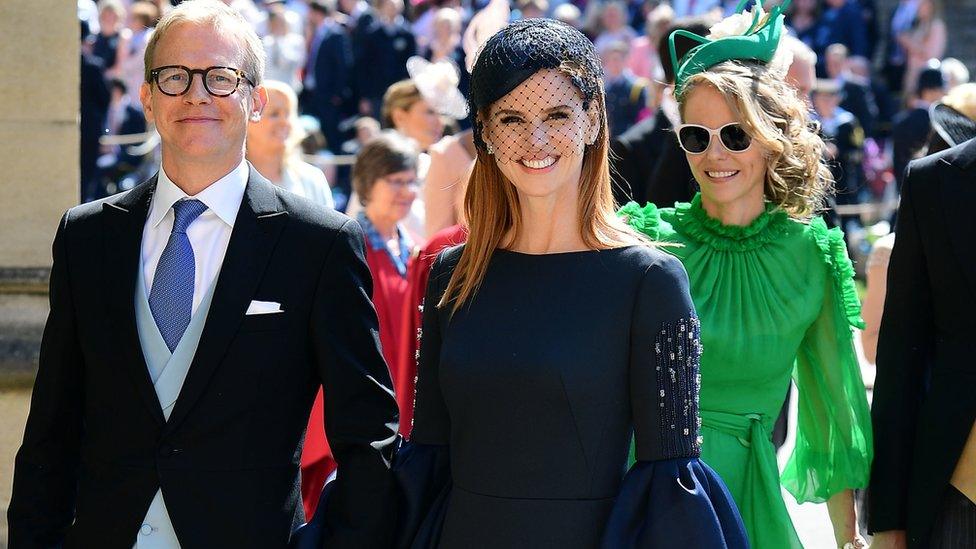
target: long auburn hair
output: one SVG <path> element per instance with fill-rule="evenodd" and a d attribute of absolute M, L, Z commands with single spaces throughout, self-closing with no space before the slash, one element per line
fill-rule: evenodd
<path fill-rule="evenodd" d="M 468 237 L 459 261 L 437 306 L 444 307 L 453 303 L 451 314 L 476 295 L 495 249 L 514 242 L 523 230 L 518 193 L 515 187 L 502 173 L 492 155 L 478 146 L 474 166 L 469 177 L 464 199 L 463 214 L 468 224 Z M 597 250 L 646 243 L 645 239 L 633 230 L 615 214 L 617 207 L 612 194 L 608 155 L 609 147 L 609 134 L 605 108 L 604 90 L 601 83 L 597 92 L 590 102 L 589 109 L 597 109 L 599 130 L 595 143 L 584 148 L 577 209 L 581 237 L 587 247 Z M 477 113 L 478 123 L 488 119 L 490 105 Z M 575 73 L 574 68 L 565 63 L 557 70 L 569 76 Z"/>

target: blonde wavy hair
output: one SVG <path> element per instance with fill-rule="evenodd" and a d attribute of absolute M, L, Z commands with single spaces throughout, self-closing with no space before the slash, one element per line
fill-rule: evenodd
<path fill-rule="evenodd" d="M 782 72 L 758 63 L 734 61 L 726 61 L 690 77 L 677 97 L 682 119 L 687 98 L 692 91 L 701 85 L 710 85 L 723 95 L 727 104 L 750 137 L 764 147 L 766 164 L 764 188 L 765 197 L 795 219 L 805 220 L 823 210 L 826 199 L 833 191 L 833 178 L 825 160 L 825 143 L 818 133 L 819 125 L 810 118 L 808 106 L 785 80 Z"/>
<path fill-rule="evenodd" d="M 468 222 L 469 234 L 463 252 L 437 307 L 442 308 L 452 303 L 451 313 L 456 311 L 476 294 L 484 277 L 493 252 L 497 249 L 516 240 L 522 230 L 520 202 L 516 188 L 505 176 L 497 165 L 495 157 L 479 146 L 475 162 L 468 181 L 464 198 L 463 216 Z M 598 132 L 595 142 L 584 149 L 577 208 L 581 237 L 587 248 L 597 250 L 649 243 L 644 237 L 633 230 L 616 215 L 617 206 L 612 195 L 609 162 L 609 133 L 605 110 L 605 94 L 601 83 L 589 106 L 598 126 Z M 581 70 L 567 62 L 557 70 L 569 78 Z M 478 120 L 488 120 L 490 105 L 477 114 Z"/>

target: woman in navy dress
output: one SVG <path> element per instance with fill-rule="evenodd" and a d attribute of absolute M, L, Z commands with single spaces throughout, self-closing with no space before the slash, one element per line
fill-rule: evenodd
<path fill-rule="evenodd" d="M 507 548 L 747 547 L 740 517 L 721 479 L 699 459 L 698 400 L 699 327 L 682 265 L 622 224 L 614 214 L 607 157 L 608 135 L 600 66 L 590 41 L 573 28 L 550 20 L 523 20 L 508 26 L 488 41 L 474 65 L 470 100 L 478 156 L 464 196 L 469 235 L 467 243 L 443 252 L 433 264 L 425 300 L 412 440 L 401 449 L 394 467 L 404 487 L 399 541 L 400 547 Z M 628 450 L 635 437 L 637 462 L 628 470 Z"/>

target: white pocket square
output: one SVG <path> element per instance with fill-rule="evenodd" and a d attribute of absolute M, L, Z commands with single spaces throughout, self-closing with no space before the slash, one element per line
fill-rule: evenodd
<path fill-rule="evenodd" d="M 252 300 L 250 303 L 245 315 L 250 315 L 271 314 L 284 312 L 283 311 L 279 302 L 273 302 Z"/>

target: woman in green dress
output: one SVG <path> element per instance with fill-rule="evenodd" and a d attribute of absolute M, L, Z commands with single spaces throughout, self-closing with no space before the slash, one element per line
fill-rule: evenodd
<path fill-rule="evenodd" d="M 675 129 L 701 191 L 690 203 L 678 203 L 672 209 L 629 203 L 621 211 L 631 225 L 655 240 L 675 244 L 664 248 L 682 261 L 690 277 L 692 298 L 701 321 L 702 356 L 700 402 L 703 441 L 702 458 L 722 476 L 739 507 L 753 546 L 760 549 L 802 548 L 781 494 L 781 484 L 800 502 L 827 502 L 838 547 L 863 547 L 856 525 L 852 490 L 866 486 L 873 452 L 868 403 L 852 341 L 851 325 L 861 327 L 860 309 L 842 233 L 815 217 L 832 182 L 822 158 L 824 144 L 810 124 L 804 103 L 784 80 L 784 68 L 774 56 L 783 22 L 777 8 L 767 17 L 747 14 L 753 24 L 735 37 L 710 40 L 694 36 L 701 44 L 676 62 L 676 91 L 683 123 Z M 795 451 L 780 477 L 770 432 L 785 399 L 791 376 L 799 391 L 799 413 Z"/>

